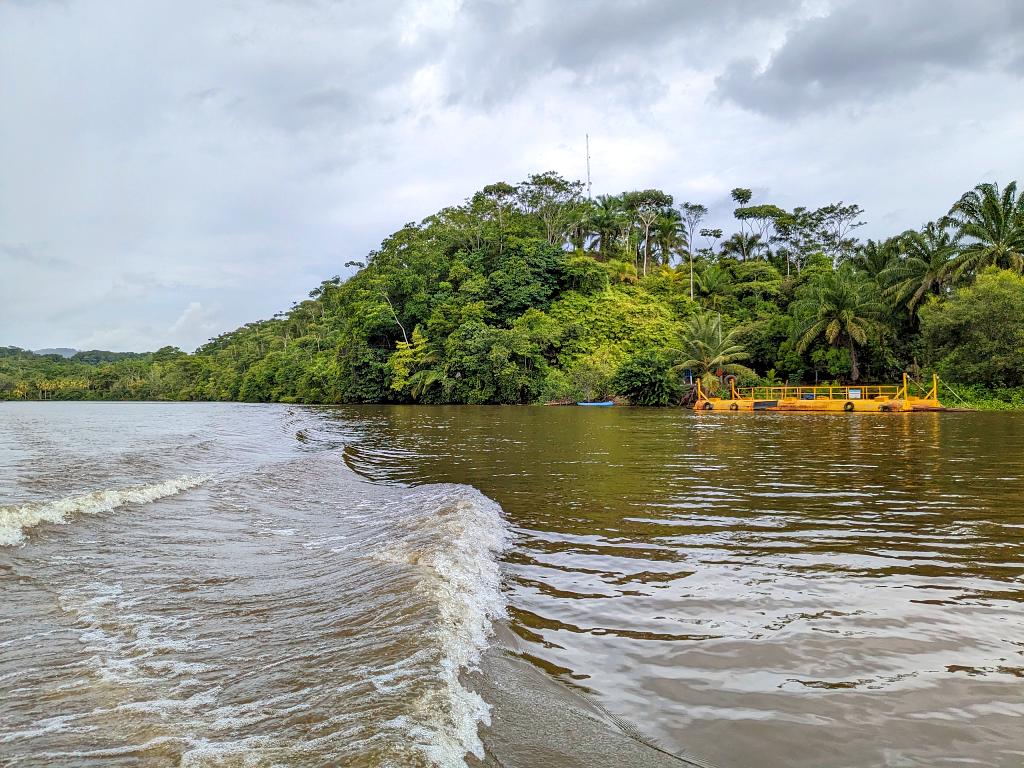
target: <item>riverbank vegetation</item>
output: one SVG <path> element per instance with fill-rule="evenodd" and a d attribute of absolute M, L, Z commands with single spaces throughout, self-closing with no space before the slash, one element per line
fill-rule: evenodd
<path fill-rule="evenodd" d="M 636 404 L 665 405 L 678 402 L 695 376 L 713 386 L 722 373 L 735 373 L 742 383 L 896 381 L 905 370 L 917 379 L 936 371 L 949 385 L 950 405 L 1024 408 L 1024 198 L 1015 185 L 979 184 L 930 222 L 883 240 L 858 239 L 865 213 L 856 205 L 838 202 L 818 208 L 785 209 L 735 188 L 734 232 L 706 227 L 707 207 L 652 189 L 587 200 L 581 184 L 545 172 L 517 185 L 493 183 L 460 204 L 400 228 L 356 266 L 353 277 L 327 279 L 286 312 L 221 335 L 189 354 L 170 346 L 145 355 L 88 352 L 65 358 L 0 347 L 0 399 L 145 399 L 310 402 L 522 403 L 627 397 Z"/>

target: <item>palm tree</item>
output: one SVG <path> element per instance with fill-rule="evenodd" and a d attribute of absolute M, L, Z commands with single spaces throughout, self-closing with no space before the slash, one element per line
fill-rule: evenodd
<path fill-rule="evenodd" d="M 881 273 L 891 266 L 900 253 L 901 239 L 893 237 L 880 242 L 870 239 L 863 245 L 859 247 L 857 253 L 852 260 L 856 267 L 864 272 L 877 281 Z"/>
<path fill-rule="evenodd" d="M 758 251 L 765 247 L 760 234 L 750 234 L 738 232 L 722 243 L 721 248 L 722 255 L 734 255 L 740 258 L 741 261 L 746 261 L 755 257 Z"/>
<path fill-rule="evenodd" d="M 978 184 L 973 191 L 965 193 L 950 211 L 949 217 L 957 227 L 958 235 L 969 240 L 958 255 L 950 264 L 950 274 L 955 278 L 975 274 L 985 267 L 994 266 L 1010 269 L 1024 275 L 1024 195 L 1017 195 L 1017 182 L 1011 182 L 1001 191 L 996 183 Z"/>
<path fill-rule="evenodd" d="M 687 234 L 681 215 L 675 208 L 668 207 L 661 212 L 654 222 L 651 233 L 651 238 L 657 251 L 660 263 L 664 265 L 671 265 L 672 254 L 679 254 L 687 248 Z"/>
<path fill-rule="evenodd" d="M 413 400 L 417 400 L 423 395 L 434 385 L 438 383 L 443 383 L 445 376 L 443 372 L 433 368 L 424 368 L 412 374 L 408 379 L 408 383 L 410 394 Z"/>
<path fill-rule="evenodd" d="M 591 213 L 590 224 L 594 244 L 601 259 L 608 260 L 614 255 L 614 245 L 620 233 L 624 216 L 621 199 L 615 196 L 603 195 L 598 197 Z"/>
<path fill-rule="evenodd" d="M 749 359 L 749 355 L 735 339 L 736 330 L 723 334 L 720 313 L 702 310 L 688 319 L 682 333 L 682 347 L 678 350 L 671 350 L 684 359 L 672 368 L 673 373 L 689 369 L 700 379 L 702 384 L 711 393 L 717 389 L 719 377 L 725 374 L 754 374 L 750 369 L 742 365 L 737 361 Z"/>
<path fill-rule="evenodd" d="M 959 249 L 958 237 L 945 226 L 946 222 L 929 222 L 922 231 L 908 230 L 899 237 L 902 255 L 894 260 L 878 274 L 878 281 L 883 288 L 882 295 L 895 306 L 905 306 L 912 318 L 916 317 L 916 310 L 927 296 L 940 294 L 946 283 L 951 264 Z"/>
<path fill-rule="evenodd" d="M 584 200 L 566 213 L 566 237 L 575 251 L 584 251 L 588 239 L 592 236 L 592 225 L 595 208 L 594 202 L 588 200 Z"/>
<path fill-rule="evenodd" d="M 803 353 L 821 336 L 833 347 L 847 346 L 851 361 L 851 381 L 855 383 L 861 378 L 856 347 L 866 344 L 870 335 L 875 329 L 884 307 L 876 300 L 876 289 L 870 280 L 849 265 L 843 265 L 838 270 L 820 273 L 808 287 L 808 292 L 794 303 L 794 314 L 803 322 L 798 334 L 797 352 Z"/>
<path fill-rule="evenodd" d="M 695 278 L 697 292 L 704 300 L 705 306 L 717 307 L 721 299 L 732 293 L 732 278 L 727 270 L 716 264 L 711 264 L 704 268 Z"/>

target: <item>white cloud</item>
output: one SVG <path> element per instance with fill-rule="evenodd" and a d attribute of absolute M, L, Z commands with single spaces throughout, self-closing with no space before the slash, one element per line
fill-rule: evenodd
<path fill-rule="evenodd" d="M 961 192 L 983 179 L 1009 180 L 1023 166 L 1021 80 L 994 65 L 1013 55 L 1012 46 L 983 56 L 974 45 L 947 67 L 927 63 L 943 53 L 934 43 L 968 13 L 972 39 L 999 24 L 997 40 L 1008 40 L 1004 15 L 954 3 L 931 15 L 916 4 L 925 38 L 916 47 L 922 68 L 904 55 L 887 69 L 881 62 L 890 17 L 906 28 L 906 11 L 845 1 L 704 3 L 688 0 L 488 3 L 476 0 L 399 3 L 347 2 L 206 3 L 193 0 L 0 4 L 0 70 L 18 75 L 0 79 L 0 299 L 0 343 L 34 348 L 71 345 L 145 350 L 172 343 L 191 350 L 210 336 L 280 311 L 372 248 L 397 227 L 461 200 L 485 184 L 550 169 L 576 179 L 585 175 L 583 135 L 591 133 L 595 193 L 657 186 L 683 199 L 710 204 L 727 224 L 730 187 L 749 186 L 783 206 L 855 200 L 867 209 L 870 235 L 897 231 L 941 214 Z M 813 32 L 869 7 L 877 44 L 870 60 L 848 46 L 837 63 Z M 822 76 L 823 60 L 833 84 L 898 72 L 881 88 L 854 88 L 827 103 L 806 98 L 788 112 L 764 98 L 795 99 Z M 749 56 L 759 62 L 755 70 L 736 69 Z"/>
<path fill-rule="evenodd" d="M 189 341 L 199 338 L 210 338 L 218 331 L 219 324 L 222 322 L 219 310 L 204 308 L 200 301 L 192 301 L 166 331 L 166 336 L 173 345 L 183 344 L 187 346 Z"/>

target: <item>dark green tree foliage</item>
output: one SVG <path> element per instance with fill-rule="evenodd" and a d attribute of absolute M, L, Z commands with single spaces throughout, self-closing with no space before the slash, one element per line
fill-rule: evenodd
<path fill-rule="evenodd" d="M 660 352 L 648 350 L 626 359 L 619 369 L 612 384 L 616 392 L 628 398 L 632 404 L 644 406 L 665 406 L 678 403 L 682 395 L 683 387 L 680 379 L 674 370 L 670 357 Z"/>
<path fill-rule="evenodd" d="M 581 184 L 550 173 L 535 174 L 521 184 L 492 183 L 465 201 L 395 231 L 364 259 L 345 264 L 358 269 L 350 278 L 329 277 L 287 311 L 216 337 L 190 355 L 170 346 L 147 354 L 87 351 L 69 358 L 0 347 L 0 399 L 171 399 L 309 402 L 531 403 L 623 396 L 638 404 L 663 405 L 678 402 L 691 374 L 711 384 L 726 369 L 772 382 L 872 379 L 890 381 L 904 372 L 938 371 L 949 380 L 992 390 L 992 402 L 1024 403 L 1024 376 L 1022 324 L 1024 313 L 1024 200 L 1015 185 L 980 184 L 924 228 L 861 244 L 855 237 L 864 215 L 859 206 L 841 203 L 785 211 L 740 186 L 733 190 L 735 225 L 730 229 L 701 227 L 710 211 L 698 202 L 674 206 L 672 195 L 654 188 L 585 200 Z"/>
<path fill-rule="evenodd" d="M 991 388 L 1024 386 L 1024 277 L 991 266 L 979 275 L 974 284 L 959 289 L 944 301 L 934 301 L 921 309 L 921 324 L 924 341 L 941 375 L 951 380 L 980 384 Z"/>
<path fill-rule="evenodd" d="M 857 271 L 852 264 L 846 264 L 837 270 L 820 273 L 807 285 L 800 298 L 794 305 L 794 314 L 798 321 L 798 352 L 806 352 L 817 341 L 824 340 L 832 347 L 845 348 L 849 356 L 851 382 L 857 382 L 860 377 L 858 353 L 879 330 L 878 321 L 885 310 L 878 299 L 877 288 L 864 273 Z"/>
<path fill-rule="evenodd" d="M 892 240 L 888 248 L 881 246 L 878 250 L 888 257 L 882 268 L 869 274 L 878 281 L 883 288 L 884 295 L 897 306 L 904 306 L 912 319 L 916 317 L 917 310 L 928 297 L 941 295 L 948 284 L 952 263 L 958 252 L 958 237 L 942 223 L 929 222 L 921 231 L 911 230 Z M 869 268 L 875 266 L 873 262 L 867 261 Z"/>
<path fill-rule="evenodd" d="M 94 364 L 141 358 L 144 354 L 131 352 L 113 352 L 98 350 L 76 352 L 70 359 L 75 362 Z M 166 360 L 166 355 L 175 353 L 182 354 L 181 350 L 171 347 L 166 347 L 154 354 L 154 356 L 164 352 Z"/>
<path fill-rule="evenodd" d="M 1010 182 L 1002 192 L 997 184 L 985 183 L 964 194 L 950 211 L 950 217 L 967 243 L 952 261 L 950 271 L 957 276 L 974 273 L 990 265 L 1010 269 L 1019 274 L 1024 273 L 1024 195 L 1017 195 L 1017 182 Z"/>

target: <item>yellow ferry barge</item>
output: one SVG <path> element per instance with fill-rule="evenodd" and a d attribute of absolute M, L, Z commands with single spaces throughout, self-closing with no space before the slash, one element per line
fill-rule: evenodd
<path fill-rule="evenodd" d="M 938 398 L 938 376 L 933 376 L 930 388 L 919 387 L 917 395 L 913 391 L 908 376 L 904 373 L 902 385 L 814 386 L 777 386 L 735 387 L 735 377 L 727 377 L 731 397 L 716 397 L 706 394 L 697 379 L 697 398 L 693 408 L 697 411 L 761 411 L 794 412 L 893 412 L 938 411 L 945 410 Z"/>

